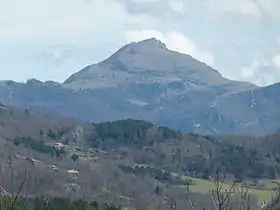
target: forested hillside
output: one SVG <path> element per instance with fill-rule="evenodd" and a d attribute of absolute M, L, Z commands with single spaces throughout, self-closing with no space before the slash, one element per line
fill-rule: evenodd
<path fill-rule="evenodd" d="M 110 151 L 114 150 L 116 154 L 120 156 L 119 158 L 128 158 L 140 164 L 148 164 L 173 171 L 181 174 L 190 175 L 202 178 L 207 178 L 217 170 L 223 168 L 228 174 L 233 176 L 237 179 L 258 178 L 264 177 L 273 178 L 280 172 L 279 163 L 279 150 L 275 145 L 280 138 L 277 134 L 264 137 L 247 137 L 251 144 L 246 141 L 246 137 L 238 136 L 233 137 L 225 136 L 223 141 L 223 136 L 212 137 L 210 136 L 203 136 L 195 134 L 182 134 L 181 132 L 172 130 L 166 127 L 159 127 L 145 121 L 129 120 L 124 120 L 120 121 L 103 123 L 93 125 L 93 132 L 89 139 L 87 139 L 92 147 L 99 148 Z"/>
<path fill-rule="evenodd" d="M 257 206 L 263 201 L 269 201 L 277 185 L 273 183 L 279 173 L 279 151 L 276 146 L 279 139 L 279 134 L 268 135 L 264 137 L 225 136 L 206 136 L 184 133 L 144 121 L 130 119 L 111 122 L 84 124 L 69 118 L 60 118 L 49 115 L 45 116 L 31 113 L 27 110 L 21 110 L 2 105 L 0 109 L 0 141 L 1 155 L 0 168 L 1 178 L 0 183 L 9 194 L 16 193 L 19 188 L 21 189 L 20 195 L 25 195 L 29 197 L 50 195 L 73 199 L 82 199 L 86 201 L 95 201 L 99 203 L 111 203 L 122 208 L 151 209 L 168 209 L 173 208 L 176 202 L 177 209 L 191 209 L 189 202 L 186 198 L 190 197 L 198 209 L 208 205 L 210 209 L 215 209 L 212 202 L 211 190 L 215 189 L 215 178 L 218 170 L 222 175 L 220 179 L 225 178 L 223 188 L 230 188 L 234 182 L 236 197 L 231 197 L 231 202 L 235 203 L 237 209 L 238 188 L 245 186 L 251 196 L 250 205 Z M 24 180 L 24 187 L 20 187 Z"/>

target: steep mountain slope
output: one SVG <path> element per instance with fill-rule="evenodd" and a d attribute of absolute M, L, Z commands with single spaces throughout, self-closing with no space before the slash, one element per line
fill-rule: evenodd
<path fill-rule="evenodd" d="M 152 38 L 138 42 L 133 42 L 123 47 L 107 59 L 100 63 L 91 65 L 73 75 L 64 82 L 74 88 L 95 88 L 114 87 L 131 84 L 165 84 L 176 87 L 185 87 L 193 89 L 202 89 L 209 86 L 221 85 L 228 84 L 238 89 L 242 87 L 246 89 L 255 88 L 252 84 L 230 81 L 222 77 L 222 75 L 215 70 L 205 64 L 198 61 L 188 55 L 182 54 L 178 52 L 169 50 L 165 45 L 156 39 Z"/>
<path fill-rule="evenodd" d="M 231 120 L 237 129 L 243 129 L 248 133 L 257 133 L 263 135 L 272 131 L 277 131 L 280 126 L 280 101 L 278 95 L 280 91 L 280 83 L 278 83 L 273 85 L 266 87 L 240 93 L 222 97 L 217 100 L 217 104 L 214 109 L 218 110 L 220 115 L 225 117 Z M 256 127 L 260 127 L 257 132 Z"/>
<path fill-rule="evenodd" d="M 155 39 L 150 39 L 126 45 L 102 62 L 91 65 L 76 73 L 69 78 L 62 84 L 51 82 L 42 82 L 35 80 L 30 80 L 25 83 L 17 83 L 10 81 L 0 82 L 0 101 L 5 104 L 9 104 L 39 112 L 53 112 L 61 115 L 72 116 L 80 120 L 97 122 L 122 119 L 126 118 L 143 119 L 154 123 L 168 126 L 174 129 L 179 129 L 186 131 L 204 133 L 247 133 L 262 134 L 266 132 L 272 132 L 279 127 L 280 102 L 277 98 L 277 84 L 273 87 L 260 88 L 248 83 L 228 80 L 215 70 L 189 56 L 167 49 L 164 44 Z"/>

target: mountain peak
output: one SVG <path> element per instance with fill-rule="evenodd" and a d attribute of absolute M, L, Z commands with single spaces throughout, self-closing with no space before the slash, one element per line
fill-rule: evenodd
<path fill-rule="evenodd" d="M 165 44 L 159 40 L 155 38 L 151 38 L 143 40 L 136 42 L 132 42 L 124 46 L 117 51 L 111 56 L 108 58 L 114 58 L 118 57 L 122 54 L 130 55 L 145 54 L 149 52 L 153 52 L 153 53 L 157 54 L 160 52 L 164 52 L 168 51 L 168 50 Z"/>
<path fill-rule="evenodd" d="M 134 42 L 136 45 L 141 46 L 146 46 L 156 48 L 167 49 L 166 45 L 162 42 L 159 40 L 155 38 L 148 38 L 150 39 L 146 39 L 138 42 Z"/>
<path fill-rule="evenodd" d="M 221 74 L 212 68 L 188 55 L 168 49 L 164 43 L 154 37 L 137 42 L 132 42 L 122 47 L 112 55 L 105 60 L 97 64 L 91 65 L 76 73 L 66 80 L 64 84 L 75 84 L 75 86 L 100 87 L 109 84 L 114 87 L 120 84 L 134 83 L 138 82 L 153 83 L 167 83 L 171 81 L 182 81 L 186 84 L 193 83 L 196 85 L 214 85 L 228 82 Z"/>

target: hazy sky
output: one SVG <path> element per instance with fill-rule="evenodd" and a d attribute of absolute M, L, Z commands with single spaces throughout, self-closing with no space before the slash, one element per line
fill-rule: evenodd
<path fill-rule="evenodd" d="M 36 78 L 44 81 L 48 80 L 63 81 L 71 74 L 90 64 L 103 60 L 123 45 L 132 41 L 138 41 L 146 38 L 155 37 L 166 43 L 167 47 L 191 55 L 199 60 L 203 61 L 217 69 L 225 76 L 232 79 L 245 80 L 260 85 L 266 85 L 280 81 L 280 0 L 275 0 L 0 0 L 0 80 L 9 80 L 24 81 L 29 78 Z"/>

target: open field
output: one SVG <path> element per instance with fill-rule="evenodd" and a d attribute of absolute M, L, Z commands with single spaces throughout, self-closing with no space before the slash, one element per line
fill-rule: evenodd
<path fill-rule="evenodd" d="M 248 192 L 250 192 L 248 193 L 257 197 L 260 203 L 269 201 L 273 195 L 274 194 L 273 189 L 273 187 L 276 187 L 276 184 L 273 183 L 274 180 L 260 180 L 257 182 L 261 183 L 265 184 L 264 185 L 262 189 L 256 189 L 249 187 Z M 185 177 L 187 178 L 194 181 L 196 184 L 191 186 L 190 189 L 193 192 L 201 193 L 204 194 L 209 193 L 212 188 L 215 187 L 213 181 L 209 180 L 197 179 L 199 178 Z M 232 183 L 230 182 L 226 182 L 224 185 L 224 189 L 228 189 L 231 187 Z M 236 183 L 235 190 L 239 189 L 241 184 L 239 182 L 237 185 Z"/>
<path fill-rule="evenodd" d="M 250 180 L 246 180 L 245 182 L 248 187 L 248 193 L 252 195 L 257 197 L 259 201 L 259 203 L 270 201 L 272 197 L 274 194 L 273 188 L 277 187 L 278 186 L 274 183 L 278 180 L 264 179 L 263 180 L 259 180 L 255 181 L 256 185 L 256 186 L 251 185 L 254 181 Z M 190 186 L 190 190 L 193 192 L 197 193 L 206 194 L 210 192 L 215 186 L 213 181 L 209 180 L 199 179 L 201 178 L 195 178 L 187 176 L 180 176 L 183 179 L 186 179 L 191 180 L 195 182 L 195 184 Z M 232 184 L 233 183 L 229 181 L 225 181 L 223 189 L 225 190 L 230 188 Z M 234 189 L 232 189 L 238 191 L 238 187 L 240 189 L 242 183 L 236 183 Z M 141 164 L 137 164 L 134 166 L 143 167 L 150 167 L 152 166 Z M 179 175 L 175 173 L 170 173 L 174 176 L 178 177 Z M 181 187 L 185 187 L 187 186 L 183 186 Z"/>

